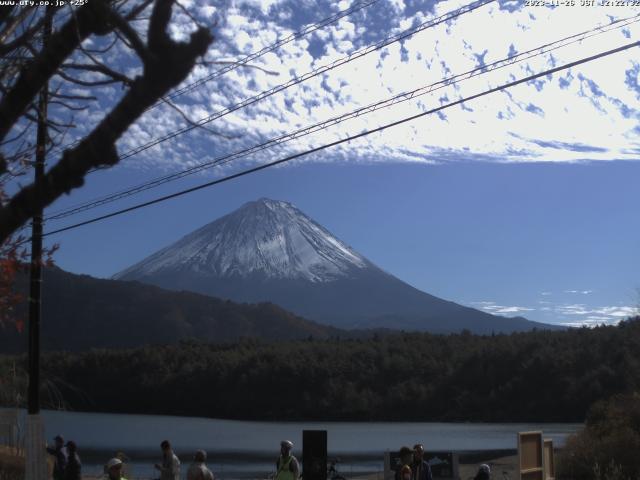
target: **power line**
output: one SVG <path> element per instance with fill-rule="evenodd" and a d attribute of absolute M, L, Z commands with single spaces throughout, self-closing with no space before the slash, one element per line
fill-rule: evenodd
<path fill-rule="evenodd" d="M 342 18 L 377 3 L 380 0 L 368 0 L 356 4 L 350 8 L 337 13 L 288 36 L 256 52 L 252 53 L 231 65 L 222 68 L 205 77 L 177 90 L 166 97 L 170 100 L 173 99 L 196 88 L 213 79 L 223 75 L 260 57 L 289 43 L 324 27 L 336 22 Z M 157 102 L 152 108 L 161 104 L 163 102 Z"/>
<path fill-rule="evenodd" d="M 145 110 L 146 111 L 153 109 L 162 104 L 167 100 L 171 100 L 191 91 L 214 79 L 232 71 L 239 67 L 248 65 L 251 62 L 285 45 L 332 24 L 347 16 L 369 7 L 381 0 L 365 0 L 355 4 L 349 8 L 338 12 L 337 13 L 310 25 L 279 40 L 272 44 L 267 46 L 221 68 L 204 77 L 193 82 L 171 93 Z M 55 151 L 60 151 L 74 147 L 80 143 L 81 139 L 70 143 L 63 147 L 58 147 Z"/>
<path fill-rule="evenodd" d="M 516 80 L 507 83 L 476 94 L 449 103 L 412 116 L 406 117 L 400 120 L 338 140 L 255 167 L 212 181 L 171 194 L 167 195 L 101 216 L 45 233 L 41 236 L 48 236 L 67 231 L 159 203 L 244 176 L 335 146 L 388 129 L 466 102 L 531 81 L 544 76 L 548 75 L 630 49 L 640 45 L 640 41 L 632 43 L 596 54 L 576 61 Z"/>
<path fill-rule="evenodd" d="M 422 23 L 417 26 L 406 30 L 398 34 L 388 37 L 374 44 L 356 51 L 329 64 L 324 65 L 293 79 L 233 105 L 223 110 L 214 113 L 192 124 L 164 135 L 128 151 L 119 157 L 119 162 L 159 144 L 207 124 L 215 120 L 273 95 L 279 92 L 341 66 L 394 43 L 402 40 L 422 31 L 453 19 L 477 9 L 496 0 L 478 0 L 455 10 L 451 11 L 436 18 Z M 87 173 L 93 173 L 102 169 L 97 167 Z"/>
<path fill-rule="evenodd" d="M 352 111 L 268 140 L 260 144 L 231 153 L 175 173 L 169 174 L 121 191 L 59 211 L 48 216 L 46 220 L 57 220 L 110 203 L 201 171 L 213 167 L 228 163 L 239 158 L 243 158 L 255 153 L 322 130 L 339 124 L 347 120 L 423 96 L 450 85 L 458 83 L 529 59 L 613 30 L 622 28 L 640 20 L 640 14 L 626 18 L 613 21 L 607 25 L 593 28 L 535 48 L 527 51 L 515 54 L 489 64 L 475 68 L 469 71 L 446 78 L 435 83 L 395 95 L 387 99 L 364 106 Z"/>
<path fill-rule="evenodd" d="M 164 135 L 132 149 L 121 155 L 119 159 L 123 160 L 159 144 L 207 124 L 215 120 L 260 101 L 284 90 L 358 59 L 392 44 L 400 41 L 422 31 L 453 19 L 477 9 L 496 0 L 478 0 L 472 3 L 428 21 L 423 22 L 417 26 L 379 41 L 374 44 L 356 51 L 346 56 L 308 72 L 298 77 L 293 78 L 286 82 L 256 95 L 245 99 L 227 108 L 214 113 L 197 121 L 192 124 Z"/>
<path fill-rule="evenodd" d="M 475 10 L 496 0 L 478 0 L 457 9 L 446 13 L 434 19 L 426 21 L 415 27 L 411 28 L 392 36 L 387 37 L 374 44 L 356 51 L 329 64 L 324 65 L 304 74 L 300 77 L 296 77 L 283 84 L 274 87 L 255 96 L 250 97 L 223 110 L 212 114 L 192 124 L 169 133 L 130 150 L 119 157 L 119 161 L 123 160 L 152 147 L 202 126 L 215 120 L 293 86 L 371 53 L 391 44 L 407 38 L 417 33 Z M 93 173 L 102 169 L 96 168 L 87 173 Z"/>
<path fill-rule="evenodd" d="M 241 150 L 195 166 L 182 171 L 167 175 L 128 189 L 71 208 L 49 216 L 49 220 L 58 219 L 108 203 L 203 170 L 210 167 L 225 164 L 232 160 L 245 157 L 254 153 L 318 131 L 340 123 L 346 120 L 406 101 L 479 75 L 493 71 L 566 46 L 612 30 L 622 28 L 639 20 L 638 16 L 617 20 L 603 27 L 598 27 L 506 58 L 461 74 L 450 77 L 430 85 L 399 94 L 388 99 L 357 109 L 353 111 L 303 128 L 288 134 L 277 137 L 255 146 Z"/>

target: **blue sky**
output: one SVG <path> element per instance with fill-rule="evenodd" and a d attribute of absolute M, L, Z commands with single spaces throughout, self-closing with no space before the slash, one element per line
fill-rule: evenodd
<path fill-rule="evenodd" d="M 185 234 L 249 201 L 263 196 L 290 201 L 379 266 L 428 293 L 494 313 L 572 325 L 613 323 L 633 313 L 638 302 L 640 229 L 636 196 L 640 148 L 640 66 L 635 49 L 528 83 L 298 161 L 140 211 L 53 237 L 62 246 L 56 257 L 59 267 L 106 278 Z M 210 127 L 232 138 L 226 139 L 200 129 L 126 160 L 114 169 L 90 175 L 85 186 L 51 206 L 50 212 L 181 169 L 292 130 L 495 61 L 623 17 L 640 14 L 640 9 L 600 7 L 526 8 L 523 2 L 494 2 L 446 23 L 426 30 L 212 123 Z M 362 11 L 253 62 L 258 68 L 239 68 L 175 100 L 194 121 L 381 40 L 466 4 L 458 1 L 382 0 Z M 446 88 L 270 150 L 69 219 L 49 223 L 51 229 L 125 206 L 396 120 L 538 71 L 637 40 L 640 29 L 636 23 Z M 350 6 L 350 2 L 279 0 L 228 0 L 215 7 L 194 0 L 184 3 L 202 22 L 213 26 L 216 39 L 206 59 L 231 60 L 256 51 L 299 28 Z M 170 107 L 162 106 L 143 116 L 118 144 L 121 153 L 184 125 L 182 118 Z M 100 92 L 100 106 L 79 116 L 77 135 L 90 128 L 122 93 L 118 88 L 107 87 Z M 189 18 L 177 11 L 171 28 L 175 38 L 184 38 L 195 27 Z M 140 68 L 120 50 L 111 59 L 133 76 Z M 198 66 L 187 83 L 207 75 L 220 66 Z"/>
<path fill-rule="evenodd" d="M 196 228 L 235 209 L 243 203 L 263 196 L 290 201 L 376 264 L 422 290 L 461 303 L 508 316 L 521 315 L 540 321 L 569 323 L 614 322 L 633 312 L 637 302 L 640 241 L 640 224 L 636 187 L 640 172 L 640 164 L 619 162 L 603 164 L 498 164 L 460 161 L 434 165 L 400 164 L 359 165 L 311 164 L 268 170 L 221 186 L 55 237 L 62 245 L 57 255 L 58 265 L 71 271 L 107 277 Z"/>

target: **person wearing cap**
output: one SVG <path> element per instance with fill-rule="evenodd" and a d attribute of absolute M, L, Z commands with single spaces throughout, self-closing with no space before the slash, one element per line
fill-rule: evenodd
<path fill-rule="evenodd" d="M 413 459 L 414 457 L 412 472 L 412 480 L 432 480 L 432 474 L 430 466 L 424 459 L 424 448 L 422 444 L 415 444 L 413 450 Z"/>
<path fill-rule="evenodd" d="M 116 459 L 121 462 L 120 471 L 122 477 L 126 477 L 128 475 L 127 468 L 127 463 L 131 460 L 124 452 L 118 451 L 111 460 Z M 106 463 L 103 467 L 104 472 L 103 472 L 105 476 L 108 476 L 108 468 Z"/>
<path fill-rule="evenodd" d="M 122 475 L 123 462 L 118 458 L 111 458 L 107 463 L 105 467 L 107 475 L 108 480 L 127 480 Z"/>
<path fill-rule="evenodd" d="M 474 479 L 475 480 L 489 480 L 490 478 L 490 469 L 489 465 L 485 464 L 481 464 L 478 471 Z"/>
<path fill-rule="evenodd" d="M 64 471 L 64 480 L 82 480 L 81 467 L 82 467 L 81 463 L 80 458 L 77 452 L 77 447 L 74 441 L 70 441 L 66 443 L 67 455 L 67 462 Z"/>
<path fill-rule="evenodd" d="M 180 480 L 180 461 L 173 451 L 169 441 L 165 440 L 161 444 L 161 448 L 163 455 L 163 460 L 162 464 L 155 464 L 155 468 L 160 471 L 160 480 Z"/>
<path fill-rule="evenodd" d="M 400 458 L 400 462 L 395 474 L 395 480 L 412 480 L 412 470 L 411 466 L 413 462 L 413 452 L 408 446 L 402 446 L 399 452 Z"/>
<path fill-rule="evenodd" d="M 47 447 L 46 450 L 48 453 L 54 457 L 53 478 L 55 480 L 64 480 L 64 474 L 66 466 L 67 460 L 67 451 L 64 445 L 64 440 L 61 435 L 57 435 L 54 439 L 54 447 Z"/>
<path fill-rule="evenodd" d="M 213 474 L 206 464 L 206 452 L 202 450 L 199 450 L 195 453 L 193 462 L 190 466 L 187 472 L 187 480 L 214 480 Z"/>
<path fill-rule="evenodd" d="M 128 476 L 128 462 L 130 462 L 130 458 L 123 452 L 120 451 L 115 454 L 114 458 L 118 458 L 122 463 L 122 467 L 121 470 L 123 478 Z"/>
<path fill-rule="evenodd" d="M 294 444 L 288 440 L 283 440 L 281 443 L 281 448 L 280 455 L 276 463 L 277 472 L 274 480 L 297 480 L 299 476 L 299 464 L 296 458 L 291 453 Z"/>

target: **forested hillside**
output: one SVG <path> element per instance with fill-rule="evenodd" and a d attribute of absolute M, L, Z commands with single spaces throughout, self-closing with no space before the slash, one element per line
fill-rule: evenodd
<path fill-rule="evenodd" d="M 173 344 L 185 338 L 195 338 L 210 342 L 235 342 L 244 337 L 256 337 L 270 340 L 304 338 L 311 336 L 323 338 L 340 333 L 340 330 L 308 321 L 273 304 L 242 304 L 189 292 L 166 291 L 158 287 L 132 282 L 99 279 L 84 275 L 76 275 L 57 268 L 45 269 L 43 296 L 42 344 L 45 350 L 87 350 L 91 348 L 132 348 L 147 344 Z M 26 351 L 27 335 L 8 327 L 0 330 L 0 353 L 20 353 Z M 20 277 L 19 291 L 27 296 L 27 277 Z M 19 315 L 26 319 L 26 301 Z"/>
<path fill-rule="evenodd" d="M 225 418 L 278 419 L 302 419 L 512 421 L 583 421 L 591 403 L 614 394 L 640 390 L 640 318 L 616 326 L 558 332 L 540 331 L 497 336 L 402 334 L 356 340 L 333 339 L 261 343 L 253 341 L 224 346 L 193 343 L 126 350 L 96 350 L 84 353 L 53 353 L 45 355 L 43 375 L 59 389 L 69 408 L 78 410 L 189 415 Z M 17 360 L 3 356 L 2 363 L 5 369 Z M 19 358 L 16 365 L 24 367 L 24 359 Z"/>

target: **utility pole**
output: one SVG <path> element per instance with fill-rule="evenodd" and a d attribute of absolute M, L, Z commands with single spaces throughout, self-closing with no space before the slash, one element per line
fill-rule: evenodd
<path fill-rule="evenodd" d="M 40 327 L 41 309 L 43 212 L 41 208 L 33 217 L 32 226 L 29 307 L 29 337 L 28 368 L 29 372 L 27 428 L 26 435 L 26 480 L 46 480 L 48 476 L 45 453 L 44 425 L 40 413 Z M 35 167 L 35 183 L 37 189 L 44 177 L 47 136 L 48 82 L 46 82 L 39 95 Z M 52 17 L 48 6 L 43 31 L 42 48 L 46 49 L 52 29 Z"/>

